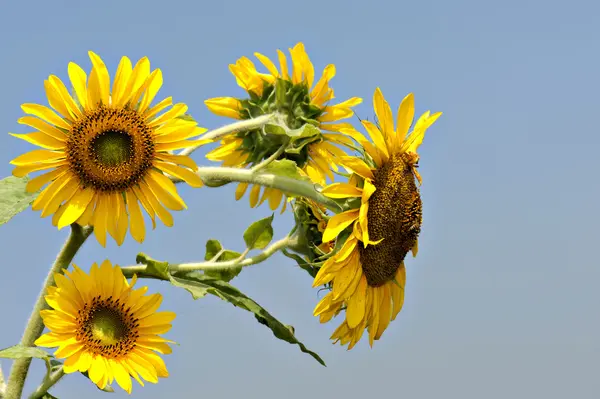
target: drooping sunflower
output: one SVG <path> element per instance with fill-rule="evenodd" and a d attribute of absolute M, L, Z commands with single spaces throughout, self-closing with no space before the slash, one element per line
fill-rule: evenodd
<path fill-rule="evenodd" d="M 53 355 L 64 360 L 64 373 L 88 372 L 89 377 L 101 390 L 115 381 L 127 392 L 132 393 L 132 376 L 143 386 L 142 379 L 156 384 L 159 378 L 169 377 L 164 361 L 156 352 L 163 354 L 171 354 L 170 341 L 160 336 L 171 329 L 171 321 L 177 316 L 172 312 L 157 312 L 163 297 L 158 293 L 146 296 L 147 287 L 135 289 L 136 275 L 128 282 L 119 267 L 106 260 L 100 266 L 93 264 L 89 275 L 75 265 L 73 271 L 64 270 L 66 275 L 54 274 L 56 286 L 48 289 L 46 301 L 52 309 L 40 311 L 44 324 L 50 331 L 36 340 L 35 345 L 46 347 L 58 348 Z"/>
<path fill-rule="evenodd" d="M 339 132 L 350 127 L 349 123 L 332 123 L 352 116 L 353 112 L 351 108 L 361 103 L 362 99 L 355 97 L 334 105 L 328 103 L 334 98 L 334 92 L 328 82 L 335 76 L 336 70 L 332 64 L 325 67 L 322 76 L 314 86 L 314 67 L 305 50 L 303 43 L 297 43 L 290 51 L 292 62 L 292 68 L 289 72 L 286 55 L 278 49 L 280 71 L 269 58 L 259 53 L 253 53 L 269 72 L 259 73 L 253 62 L 246 57 L 239 58 L 230 68 L 238 83 L 248 94 L 249 98 L 241 99 L 230 97 L 214 98 L 204 101 L 208 108 L 215 114 L 236 119 L 249 119 L 274 112 L 284 115 L 285 122 L 290 129 L 300 129 L 306 122 L 330 133 L 322 132 L 296 141 L 277 158 L 294 160 L 313 182 L 325 185 L 327 176 L 332 182 L 334 177 L 331 169 L 337 171 L 337 159 L 345 154 L 337 145 L 346 145 L 352 142 L 347 137 Z M 274 155 L 289 137 L 284 135 L 266 134 L 261 130 L 252 130 L 224 137 L 217 148 L 207 154 L 207 158 L 214 161 L 222 161 L 223 166 L 251 166 Z M 281 191 L 265 187 L 262 197 L 260 196 L 261 186 L 253 186 L 250 193 L 250 206 L 254 207 L 261 204 L 268 199 L 271 209 L 276 210 L 284 196 Z M 245 183 L 240 183 L 236 191 L 236 199 L 240 200 L 249 186 Z"/>
<path fill-rule="evenodd" d="M 417 120 L 411 133 L 407 135 L 414 118 L 414 100 L 412 92 L 404 98 L 398 110 L 396 130 L 390 106 L 377 87 L 373 100 L 379 126 L 367 121 L 361 122 L 370 135 L 371 142 L 358 132 L 352 134 L 365 151 L 364 157 L 346 157 L 341 160 L 344 167 L 353 173 L 347 183 L 335 183 L 323 188 L 323 194 L 332 198 L 347 198 L 356 205 L 351 209 L 334 216 L 329 220 L 321 241 L 347 238 L 340 249 L 323 264 L 313 282 L 314 287 L 329 284 L 331 290 L 316 306 L 314 313 L 324 324 L 345 309 L 345 320 L 335 331 L 331 338 L 351 349 L 360 339 L 367 328 L 371 347 L 382 335 L 391 320 L 395 318 L 402 308 L 404 299 L 405 275 L 404 258 L 410 250 L 416 256 L 422 217 L 422 205 L 417 183 L 421 184 L 421 178 L 416 169 L 419 158 L 417 151 L 427 130 L 441 114 L 426 112 Z"/>
<path fill-rule="evenodd" d="M 171 96 L 150 107 L 163 82 L 161 69 L 151 71 L 148 57 L 141 58 L 134 67 L 128 57 L 122 57 L 111 89 L 109 72 L 100 57 L 92 52 L 88 52 L 93 66 L 89 78 L 80 66 L 74 63 L 69 63 L 68 72 L 74 93 L 73 97 L 59 78 L 52 74 L 44 84 L 50 108 L 36 104 L 22 104 L 23 111 L 31 115 L 20 118 L 18 122 L 36 129 L 34 133 L 12 135 L 43 148 L 26 153 L 12 160 L 14 176 L 22 177 L 32 172 L 52 170 L 29 180 L 26 191 L 35 192 L 48 184 L 32 204 L 33 209 L 42 211 L 42 218 L 54 214 L 52 223 L 60 229 L 73 223 L 94 226 L 94 232 L 101 245 L 105 246 L 107 230 L 120 246 L 124 240 L 128 227 L 134 239 L 142 243 L 145 236 L 144 220 L 139 203 L 150 216 L 155 228 L 155 215 L 167 226 L 173 226 L 172 215 L 165 209 L 180 210 L 187 208 L 167 174 L 183 180 L 194 187 L 202 187 L 202 180 L 193 172 L 198 168 L 191 158 L 172 154 L 172 150 L 199 145 L 203 140 L 187 140 L 203 133 L 205 129 L 198 127 L 195 122 L 181 119 L 188 107 L 182 103 L 173 105 Z"/>

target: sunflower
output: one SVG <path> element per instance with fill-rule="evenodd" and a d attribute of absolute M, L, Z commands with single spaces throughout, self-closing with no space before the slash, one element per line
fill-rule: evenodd
<path fill-rule="evenodd" d="M 269 58 L 259 53 L 254 54 L 270 73 L 260 73 L 250 59 L 243 57 L 229 67 L 238 84 L 250 95 L 246 100 L 229 97 L 214 98 L 204 101 L 208 108 L 215 114 L 236 119 L 250 119 L 261 115 L 277 112 L 284 116 L 285 122 L 290 129 L 299 129 L 307 122 L 329 133 L 322 132 L 295 140 L 277 159 L 292 159 L 314 183 L 325 185 L 327 177 L 333 182 L 334 177 L 331 169 L 337 172 L 337 158 L 347 155 L 336 145 L 347 145 L 353 143 L 344 135 L 338 133 L 351 126 L 347 123 L 331 123 L 353 116 L 352 107 L 361 103 L 362 99 L 354 97 L 335 105 L 328 104 L 334 97 L 334 91 L 329 86 L 329 81 L 336 75 L 335 65 L 329 65 L 325 68 L 321 77 L 314 86 L 314 68 L 302 43 L 297 43 L 290 51 L 293 66 L 289 72 L 286 55 L 278 49 L 280 71 Z M 261 130 L 253 130 L 224 137 L 217 148 L 207 154 L 207 158 L 214 161 L 222 161 L 223 166 L 250 166 L 272 156 L 283 146 L 287 145 L 289 139 L 286 135 L 266 134 Z M 260 196 L 261 186 L 254 186 L 250 193 L 250 204 L 253 208 L 268 199 L 271 209 L 276 210 L 284 196 L 281 191 L 265 187 L 262 197 Z M 239 200 L 247 190 L 248 184 L 240 183 L 236 191 L 236 199 Z"/>
<path fill-rule="evenodd" d="M 345 198 L 355 207 L 330 218 L 321 241 L 326 242 L 342 237 L 347 239 L 339 250 L 324 263 L 314 280 L 313 287 L 329 284 L 331 290 L 316 306 L 314 313 L 324 324 L 345 309 L 345 320 L 335 331 L 331 338 L 351 349 L 360 339 L 367 328 L 371 347 L 382 335 L 391 320 L 395 319 L 402 307 L 404 299 L 405 274 L 404 259 L 410 250 L 416 256 L 418 246 L 417 241 L 420 230 L 422 206 L 417 183 L 421 184 L 421 178 L 416 170 L 419 158 L 417 151 L 427 130 L 441 114 L 426 112 L 418 119 L 411 133 L 407 136 L 414 117 L 414 101 L 412 93 L 404 98 L 398 110 L 397 123 L 395 131 L 391 109 L 378 88 L 375 92 L 373 102 L 379 126 L 367 121 L 361 122 L 370 135 L 371 142 L 358 132 L 349 132 L 365 150 L 364 157 L 345 157 L 341 161 L 345 168 L 353 173 L 347 183 L 335 183 L 323 188 L 323 194 L 332 198 Z"/>
<path fill-rule="evenodd" d="M 129 284 L 118 265 L 113 266 L 107 259 L 100 266 L 93 264 L 89 275 L 75 265 L 73 271 L 64 270 L 66 276 L 59 273 L 54 275 L 56 286 L 48 289 L 46 301 L 52 309 L 40 311 L 44 324 L 50 331 L 36 340 L 35 345 L 46 347 L 58 347 L 54 354 L 58 358 L 64 359 L 64 373 L 88 372 L 89 377 L 101 390 L 115 380 L 126 392 L 131 393 L 133 376 L 143 387 L 142 379 L 156 384 L 159 377 L 168 377 L 168 372 L 162 358 L 156 353 L 171 354 L 170 341 L 158 335 L 167 332 L 171 327 L 170 322 L 177 316 L 172 312 L 157 312 L 163 298 L 159 293 L 146 296 L 147 287 L 135 289 L 136 275 Z"/>
<path fill-rule="evenodd" d="M 81 67 L 71 62 L 67 68 L 74 93 L 73 97 L 59 78 L 52 74 L 44 84 L 50 108 L 36 104 L 23 104 L 22 109 L 27 115 L 17 121 L 36 130 L 32 133 L 12 135 L 43 148 L 26 153 L 12 160 L 14 176 L 22 177 L 32 172 L 51 170 L 30 180 L 26 190 L 33 193 L 48 184 L 32 204 L 32 209 L 42 211 L 42 218 L 54 214 L 52 223 L 60 229 L 73 223 L 94 226 L 94 232 L 101 245 L 106 246 L 106 231 L 121 245 L 124 240 L 128 227 L 134 239 L 141 243 L 145 236 L 145 225 L 139 202 L 150 216 L 155 228 L 155 215 L 167 226 L 173 226 L 172 215 L 165 209 L 180 210 L 187 208 L 167 174 L 183 180 L 194 187 L 202 187 L 202 180 L 193 172 L 198 168 L 193 160 L 185 156 L 173 155 L 172 150 L 199 145 L 203 140 L 187 140 L 203 133 L 205 129 L 197 127 L 195 122 L 181 119 L 188 107 L 181 103 L 173 105 L 171 96 L 150 107 L 163 82 L 160 68 L 151 72 L 149 60 L 144 56 L 134 67 L 128 57 L 121 58 L 111 90 L 108 69 L 97 54 L 88 52 L 93 66 L 89 79 Z"/>

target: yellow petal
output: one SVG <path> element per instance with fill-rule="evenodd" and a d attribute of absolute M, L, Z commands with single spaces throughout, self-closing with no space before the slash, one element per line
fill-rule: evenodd
<path fill-rule="evenodd" d="M 288 70 L 287 60 L 285 55 L 281 50 L 277 50 L 278 55 L 278 59 L 280 64 L 281 75 L 280 75 L 282 79 L 289 79 Z"/>
<path fill-rule="evenodd" d="M 184 181 L 192 187 L 202 187 L 203 183 L 200 177 L 190 170 L 175 165 L 160 161 L 155 161 L 154 164 L 156 167 L 165 172 Z"/>
<path fill-rule="evenodd" d="M 59 230 L 75 222 L 82 215 L 93 198 L 95 194 L 94 189 L 87 187 L 76 192 L 65 205 L 66 209 L 59 220 L 57 226 Z"/>
<path fill-rule="evenodd" d="M 389 158 L 390 153 L 388 147 L 387 143 L 383 134 L 372 122 L 368 121 L 362 121 L 363 126 L 366 128 L 373 142 L 379 151 L 383 162 L 385 163 Z"/>
<path fill-rule="evenodd" d="M 367 284 L 366 277 L 363 275 L 360 279 L 357 288 L 352 296 L 348 300 L 348 305 L 346 311 L 346 320 L 350 328 L 355 328 L 362 322 L 365 315 L 366 296 Z"/>
<path fill-rule="evenodd" d="M 137 199 L 132 191 L 129 189 L 126 193 L 126 199 L 130 217 L 131 218 L 130 225 L 130 231 L 133 238 L 140 243 L 144 242 L 145 234 L 145 225 L 143 217 Z"/>
<path fill-rule="evenodd" d="M 375 336 L 375 340 L 378 340 L 386 329 L 389 324 L 391 319 L 391 315 L 392 311 L 391 306 L 390 283 L 388 283 L 379 288 L 383 290 L 383 297 L 380 310 L 379 324 L 377 329 L 377 333 Z"/>
<path fill-rule="evenodd" d="M 146 111 L 144 116 L 147 121 L 152 119 L 160 112 L 166 108 L 171 106 L 172 104 L 172 97 L 167 97 L 151 108 Z"/>
<path fill-rule="evenodd" d="M 21 106 L 21 107 L 24 112 L 35 116 L 55 126 L 68 130 L 71 128 L 70 124 L 62 118 L 49 108 L 41 105 L 28 103 Z"/>
<path fill-rule="evenodd" d="M 385 99 L 380 89 L 381 88 L 376 88 L 373 99 L 374 109 L 382 132 L 384 137 L 387 141 L 395 142 L 395 133 L 393 123 L 393 119 L 390 105 Z"/>
<path fill-rule="evenodd" d="M 162 85 L 163 81 L 162 73 L 160 69 L 155 69 L 157 70 L 153 71 L 149 78 L 148 77 L 147 87 L 141 102 L 139 106 L 139 112 L 145 112 L 155 97 Z"/>
<path fill-rule="evenodd" d="M 17 123 L 27 125 L 36 129 L 43 133 L 47 134 L 55 139 L 63 142 L 66 141 L 67 137 L 62 131 L 55 127 L 35 117 L 29 116 L 19 118 Z"/>
<path fill-rule="evenodd" d="M 339 198 L 362 197 L 362 189 L 358 188 L 358 187 L 343 183 L 334 183 L 327 186 L 322 190 L 322 194 L 328 197 L 333 198 Z"/>
<path fill-rule="evenodd" d="M 94 227 L 94 234 L 102 247 L 106 247 L 107 220 L 109 211 L 108 206 L 108 197 L 103 194 L 102 195 L 98 195 L 96 208 L 94 214 L 92 223 Z"/>
<path fill-rule="evenodd" d="M 397 119 L 396 136 L 396 145 L 401 144 L 405 139 L 414 118 L 415 109 L 414 102 L 414 97 L 413 93 L 409 93 L 402 101 L 398 109 Z"/>
<path fill-rule="evenodd" d="M 20 134 L 8 133 L 11 135 L 43 148 L 51 150 L 60 150 L 65 148 L 66 146 L 65 142 L 56 139 L 44 133 L 40 132 L 34 132 L 27 134 Z"/>
<path fill-rule="evenodd" d="M 92 63 L 93 67 L 93 79 L 90 75 L 89 90 L 93 87 L 98 91 L 97 98 L 105 105 L 109 105 L 110 87 L 110 77 L 107 69 L 103 61 L 98 55 L 91 51 L 89 51 L 88 54 Z"/>
<path fill-rule="evenodd" d="M 124 95 L 121 101 L 122 104 L 126 104 L 130 101 L 132 97 L 138 94 L 139 89 L 144 85 L 147 79 L 150 74 L 150 63 L 147 57 L 143 57 L 137 62 L 132 71 L 131 76 L 124 91 Z"/>
<path fill-rule="evenodd" d="M 241 105 L 238 99 L 227 97 L 221 97 L 219 98 L 215 98 L 209 99 L 204 102 L 208 109 L 215 114 L 221 116 L 228 117 L 236 119 L 241 119 L 240 110 L 241 112 Z"/>
<path fill-rule="evenodd" d="M 66 171 L 66 167 L 60 167 L 54 170 L 38 176 L 32 179 L 27 183 L 26 187 L 26 191 L 30 193 L 36 192 L 41 189 L 44 185 L 60 176 L 60 175 Z"/>
<path fill-rule="evenodd" d="M 178 195 L 174 184 L 171 180 L 161 173 L 151 170 L 150 169 L 149 175 L 141 184 L 146 184 L 157 199 L 169 209 L 177 211 L 188 208 L 182 198 Z M 170 185 L 166 183 L 167 181 Z"/>
<path fill-rule="evenodd" d="M 70 116 L 72 120 L 82 117 L 82 113 L 79 107 L 64 84 L 61 79 L 56 76 L 52 75 L 49 78 L 49 82 L 60 97 L 64 103 Z"/>
<path fill-rule="evenodd" d="M 359 210 L 353 209 L 333 216 L 328 222 L 327 226 L 323 234 L 322 242 L 326 242 L 331 241 L 336 238 L 339 234 L 355 221 L 359 216 Z"/>
<path fill-rule="evenodd" d="M 116 107 L 120 107 L 124 105 L 122 101 L 123 95 L 132 72 L 132 65 L 129 57 L 123 56 L 120 61 L 117 70 L 113 84 L 112 91 L 112 104 Z"/>
<path fill-rule="evenodd" d="M 277 77 L 279 76 L 279 73 L 276 67 L 272 61 L 267 57 L 262 54 L 255 52 L 254 54 L 265 67 L 269 72 L 272 76 Z"/>
<path fill-rule="evenodd" d="M 360 176 L 366 179 L 374 179 L 373 173 L 371 169 L 362 159 L 355 157 L 348 156 L 346 157 L 340 158 L 340 164 Z"/>
<path fill-rule="evenodd" d="M 140 184 L 140 189 L 143 194 L 150 204 L 152 208 L 157 215 L 160 220 L 168 227 L 173 227 L 173 218 L 171 214 L 163 207 L 155 196 L 148 187 L 148 186 Z"/>
<path fill-rule="evenodd" d="M 86 87 L 87 75 L 83 69 L 78 65 L 72 62 L 70 62 L 68 66 L 68 73 L 71 83 L 76 95 L 78 101 L 82 108 L 87 109 L 87 89 Z"/>

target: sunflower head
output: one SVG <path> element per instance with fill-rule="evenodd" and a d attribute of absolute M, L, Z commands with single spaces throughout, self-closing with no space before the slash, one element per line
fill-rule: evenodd
<path fill-rule="evenodd" d="M 30 134 L 11 134 L 42 148 L 22 155 L 10 161 L 15 167 L 13 175 L 20 177 L 36 171 L 46 171 L 28 182 L 27 191 L 34 192 L 46 186 L 32 204 L 33 210 L 42 210 L 42 218 L 54 214 L 52 221 L 59 229 L 70 224 L 93 225 L 96 238 L 104 247 L 107 232 L 121 245 L 128 229 L 135 240 L 142 242 L 145 236 L 145 227 L 140 205 L 149 214 L 154 229 L 156 216 L 167 226 L 173 225 L 172 215 L 166 210 L 183 210 L 186 206 L 168 175 L 184 180 L 193 187 L 200 187 L 203 183 L 194 172 L 197 166 L 189 157 L 171 154 L 176 149 L 200 145 L 203 140 L 188 140 L 206 131 L 184 117 L 187 106 L 181 103 L 173 105 L 170 97 L 150 106 L 163 82 L 161 69 L 150 70 L 150 62 L 144 57 L 133 66 L 127 56 L 121 59 L 112 86 L 107 68 L 99 56 L 89 51 L 93 67 L 89 77 L 77 64 L 69 63 L 68 73 L 74 91 L 73 96 L 59 78 L 52 75 L 44 83 L 50 108 L 36 104 L 22 104 L 22 110 L 29 115 L 17 121 L 36 130 Z"/>
<path fill-rule="evenodd" d="M 389 323 L 401 310 L 404 298 L 405 270 L 403 261 L 410 250 L 416 257 L 422 218 L 422 205 L 418 185 L 422 182 L 417 170 L 419 156 L 417 151 L 427 130 L 441 114 L 426 112 L 418 119 L 409 135 L 414 116 L 414 101 L 412 93 L 405 97 L 398 110 L 395 129 L 390 106 L 377 88 L 373 101 L 379 125 L 366 121 L 361 122 L 372 140 L 368 140 L 358 131 L 346 131 L 365 149 L 361 157 L 343 157 L 341 162 L 352 174 L 347 183 L 335 183 L 324 188 L 323 194 L 332 198 L 347 199 L 348 210 L 332 217 L 328 222 L 322 240 L 326 241 L 338 239 L 337 251 L 324 263 L 315 278 L 313 285 L 330 284 L 332 291 L 316 306 L 315 313 L 324 323 L 345 309 L 346 319 L 331 338 L 352 347 L 360 340 L 365 329 L 369 331 L 370 343 L 380 338 Z"/>
<path fill-rule="evenodd" d="M 332 169 L 337 170 L 338 158 L 346 154 L 336 144 L 346 145 L 350 142 L 346 136 L 338 133 L 351 126 L 346 123 L 330 123 L 350 117 L 353 113 L 351 108 L 361 102 L 361 98 L 352 98 L 344 102 L 333 105 L 328 103 L 334 98 L 333 89 L 329 87 L 329 80 L 335 76 L 335 65 L 327 65 L 321 77 L 314 85 L 314 67 L 308 56 L 302 43 L 299 43 L 290 50 L 292 66 L 289 70 L 286 55 L 278 50 L 279 68 L 267 57 L 259 53 L 254 54 L 267 70 L 268 74 L 259 72 L 252 61 L 245 56 L 229 67 L 238 84 L 248 93 L 246 98 L 223 97 L 205 100 L 207 107 L 216 114 L 237 119 L 249 119 L 268 114 L 276 113 L 284 127 L 283 131 L 272 126 L 238 133 L 232 136 L 224 138 L 216 149 L 207 154 L 208 159 L 223 162 L 224 166 L 246 166 L 253 165 L 280 152 L 276 159 L 288 159 L 294 161 L 314 182 L 324 185 L 328 176 L 333 181 Z M 308 125 L 315 128 L 309 129 L 303 128 Z"/>
<path fill-rule="evenodd" d="M 158 335 L 168 331 L 175 316 L 174 312 L 157 312 L 162 300 L 161 294 L 145 295 L 147 287 L 135 289 L 136 276 L 128 283 L 118 266 L 114 266 L 107 260 L 100 265 L 93 264 L 89 275 L 74 265 L 74 271 L 64 270 L 65 274 L 55 274 L 56 286 L 48 289 L 46 300 L 51 309 L 42 311 L 41 315 L 49 332 L 40 337 L 34 344 L 45 347 L 56 347 L 55 356 L 64 359 L 64 373 L 88 372 L 89 377 L 101 390 L 115 381 L 129 394 L 132 389 L 131 376 L 143 386 L 143 380 L 155 383 L 161 378 L 168 377 L 168 372 L 162 358 L 156 353 L 171 354 L 170 341 Z"/>

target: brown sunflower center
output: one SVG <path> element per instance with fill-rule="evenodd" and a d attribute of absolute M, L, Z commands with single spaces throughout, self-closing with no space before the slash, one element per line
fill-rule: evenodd
<path fill-rule="evenodd" d="M 139 334 L 137 330 L 139 323 L 138 319 L 134 317 L 133 312 L 118 299 L 109 298 L 102 298 L 98 296 L 79 310 L 76 322 L 78 326 L 76 333 L 77 340 L 83 342 L 85 348 L 94 355 L 98 355 L 109 358 L 117 358 L 128 353 L 135 347 Z"/>
<path fill-rule="evenodd" d="M 135 110 L 122 108 L 113 108 L 102 105 L 96 109 L 86 114 L 72 126 L 67 144 L 67 158 L 73 172 L 78 175 L 82 184 L 100 191 L 124 191 L 138 183 L 152 165 L 155 145 L 152 128 L 148 127 L 142 115 Z"/>
<path fill-rule="evenodd" d="M 390 157 L 389 161 L 376 171 L 374 183 L 376 190 L 369 200 L 369 206 L 367 214 L 369 237 L 371 241 L 384 240 L 376 245 L 369 245 L 365 248 L 363 244 L 359 242 L 359 253 L 363 271 L 370 286 L 380 286 L 394 278 L 396 273 L 405 257 L 415 244 L 419 235 L 422 219 L 422 205 L 420 196 L 412 169 L 410 154 L 398 154 Z"/>

